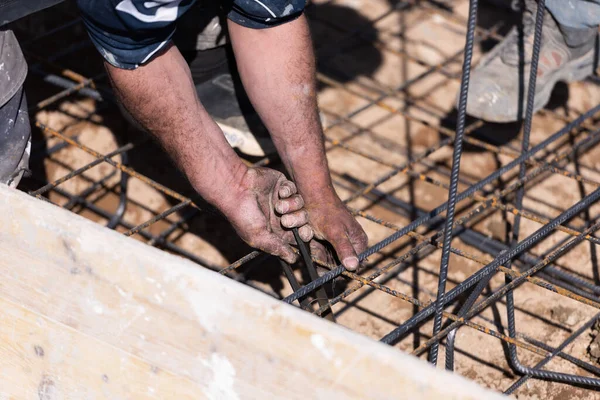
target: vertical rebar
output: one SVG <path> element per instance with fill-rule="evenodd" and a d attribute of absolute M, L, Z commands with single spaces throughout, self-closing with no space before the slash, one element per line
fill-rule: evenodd
<path fill-rule="evenodd" d="M 450 247 L 452 239 L 452 230 L 457 200 L 459 177 L 460 164 L 462 153 L 466 119 L 466 113 L 469 83 L 477 15 L 478 4 L 478 0 L 470 0 L 469 5 L 468 27 L 467 30 L 458 109 L 457 125 L 452 162 L 450 186 L 448 198 L 447 215 L 444 230 L 444 234 L 442 254 L 438 284 L 438 289 L 435 306 L 435 313 L 433 331 L 434 336 L 441 330 L 442 322 L 442 314 L 444 307 L 444 302 L 446 291 L 446 283 L 449 265 Z M 437 364 L 439 343 L 435 343 L 431 348 L 429 355 L 429 361 L 433 364 Z"/>

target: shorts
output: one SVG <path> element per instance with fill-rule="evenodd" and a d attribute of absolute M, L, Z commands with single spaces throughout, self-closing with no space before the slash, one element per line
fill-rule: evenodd
<path fill-rule="evenodd" d="M 170 41 L 181 18 L 196 2 L 196 0 L 78 0 L 77 3 L 89 34 L 94 44 L 106 61 L 117 68 L 134 69 L 147 62 Z M 217 7 L 228 19 L 242 26 L 255 29 L 262 29 L 277 26 L 297 18 L 303 13 L 306 0 L 220 0 L 205 0 L 198 5 L 208 11 Z M 209 20 L 214 19 L 212 14 Z"/>

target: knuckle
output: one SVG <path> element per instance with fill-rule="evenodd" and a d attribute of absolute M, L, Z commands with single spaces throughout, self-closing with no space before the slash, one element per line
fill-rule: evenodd
<path fill-rule="evenodd" d="M 294 236 L 292 232 L 286 232 L 286 233 L 283 238 L 284 241 L 289 244 L 296 244 L 296 241 Z"/>
<path fill-rule="evenodd" d="M 280 198 L 285 198 L 289 196 L 290 195 L 289 190 L 290 189 L 285 186 L 282 186 L 279 190 L 279 194 Z"/>
<path fill-rule="evenodd" d="M 337 250 L 344 253 L 349 253 L 347 252 L 351 251 L 352 247 L 349 241 L 344 238 L 338 238 L 337 240 L 333 240 L 332 244 L 336 249 Z"/>
<path fill-rule="evenodd" d="M 275 204 L 275 210 L 279 213 L 284 213 L 284 206 L 283 201 L 277 201 Z"/>
<path fill-rule="evenodd" d="M 294 227 L 298 227 L 302 225 L 303 224 L 300 216 L 298 215 L 293 215 L 291 219 L 291 225 Z"/>
<path fill-rule="evenodd" d="M 302 239 L 306 242 L 310 241 L 311 240 L 313 236 L 313 232 L 311 228 L 309 226 L 305 225 L 299 229 L 299 233 Z"/>
<path fill-rule="evenodd" d="M 348 241 L 348 240 L 345 233 L 343 229 L 337 228 L 333 228 L 330 232 L 332 240 L 333 240 L 340 244 L 349 242 Z"/>
<path fill-rule="evenodd" d="M 304 211 L 300 212 L 301 213 L 295 212 L 297 213 L 283 215 L 281 218 L 282 225 L 286 227 L 298 227 L 306 224 L 307 218 Z"/>
<path fill-rule="evenodd" d="M 363 230 L 360 235 L 360 242 L 365 245 L 368 243 L 368 237 L 367 235 Z"/>

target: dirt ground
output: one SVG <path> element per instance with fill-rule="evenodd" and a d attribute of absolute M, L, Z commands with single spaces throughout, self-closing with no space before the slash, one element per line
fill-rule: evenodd
<path fill-rule="evenodd" d="M 364 184 L 372 183 L 393 169 L 331 143 L 343 139 L 345 146 L 398 165 L 442 140 L 441 129 L 455 130 L 455 109 L 469 1 L 426 2 L 390 12 L 399 3 L 391 0 L 318 0 L 308 11 L 319 64 L 319 101 L 326 128 L 390 90 L 396 93 L 326 130 L 328 156 L 334 181 L 342 199 L 347 198 Z M 34 119 L 105 155 L 132 140 L 136 149 L 127 153 L 127 160 L 114 156 L 144 175 L 185 195 L 191 195 L 191 188 L 153 141 L 129 127 L 113 104 L 73 95 L 40 110 L 35 107 L 38 101 L 59 90 L 45 83 L 32 71 L 26 86 Z M 127 206 L 119 232 L 146 221 L 177 203 L 138 178 L 130 178 L 123 193 L 120 172 L 104 162 L 50 192 L 49 199 L 104 225 L 117 208 L 120 194 L 126 194 Z M 523 334 L 555 347 L 598 312 L 593 308 L 527 282 L 515 292 L 517 330 Z M 215 268 L 226 266 L 250 251 L 219 216 L 200 212 L 169 233 L 165 240 L 193 255 L 198 263 Z M 378 340 L 412 316 L 416 310 L 411 304 L 379 291 L 363 288 L 333 307 L 339 324 Z M 502 341 L 464 326 L 457 335 L 456 372 L 494 390 L 503 391 L 519 378 L 507 364 Z M 533 146 L 600 101 L 600 87 L 588 81 L 557 85 L 550 105 L 535 117 L 531 135 Z M 556 174 L 548 174 L 527 188 L 524 207 L 547 217 L 556 216 L 596 188 Z M 70 145 L 45 157 L 42 153 L 63 141 L 38 131 L 34 148 L 33 177 L 24 183 L 24 187 L 41 187 L 92 161 L 94 157 Z M 378 282 L 426 302 L 435 297 L 441 256 L 439 249 Z M 447 190 L 400 173 L 377 187 L 378 191 L 424 210 L 432 210 L 447 199 Z M 76 57 L 63 57 L 55 62 L 87 77 L 97 77 L 98 88 L 107 86 L 99 58 L 87 42 L 80 23 L 54 35 L 54 39 L 83 44 Z M 484 149 L 467 147 L 461 163 L 461 190 L 514 159 Z M 239 272 L 249 283 L 275 296 L 285 296 L 292 291 L 277 262 L 269 261 L 244 266 Z M 513 395 L 520 399 L 600 399 L 600 394 L 591 390 L 531 379 Z M 594 282 L 595 251 L 585 242 L 560 259 L 556 265 Z M 521 124 L 485 124 L 477 131 L 486 141 L 520 152 Z M 402 228 L 415 217 L 392 210 L 386 200 L 360 197 L 349 205 Z M 452 147 L 442 147 L 412 169 L 448 184 Z M 478 24 L 481 30 L 496 28 L 500 35 L 506 33 L 514 19 L 508 12 L 482 3 Z M 383 266 L 415 246 L 409 238 L 403 238 L 369 259 L 367 272 Z M 472 224 L 471 228 L 494 239 L 504 240 L 505 222 L 499 210 Z M 477 262 L 451 255 L 448 290 L 481 268 Z M 578 172 L 587 178 L 600 181 L 600 148 L 594 148 L 579 158 Z M 505 301 L 484 311 L 474 321 L 497 331 L 499 322 L 506 328 Z M 398 349 L 409 352 L 430 337 L 433 324 L 427 323 L 395 345 Z M 394 230 L 359 217 L 372 245 L 390 235 Z M 590 333 L 585 333 L 563 351 L 587 362 L 596 362 L 587 355 Z M 30 66 L 36 62 L 35 55 L 45 58 L 52 56 L 43 39 L 26 46 Z M 545 367 L 549 370 L 587 375 L 586 371 L 558 358 Z M 183 217 L 177 212 L 145 229 L 156 236 Z M 556 232 L 530 252 L 540 256 L 567 235 Z M 492 257 L 456 239 L 452 246 L 491 261 Z M 521 223 L 521 239 L 532 233 L 542 225 L 524 218 Z M 492 38 L 477 43 L 474 61 L 496 44 Z M 522 363 L 531 367 L 542 358 L 524 350 L 518 350 Z M 498 274 L 490 283 L 491 291 L 504 284 L 504 277 Z M 69 195 L 85 193 L 88 204 L 70 200 Z M 471 201 L 459 203 L 460 213 L 470 210 Z M 76 19 L 70 4 L 59 11 Z M 425 77 L 418 77 L 433 66 L 441 66 Z M 588 210 L 592 217 L 598 214 L 598 204 Z M 21 28 L 31 30 L 34 23 L 26 21 Z M 577 218 L 570 225 L 581 226 L 584 220 Z M 414 78 L 420 78 L 398 91 L 399 87 Z M 138 234 L 133 237 L 144 242 L 150 240 Z M 349 38 L 348 31 L 361 31 Z M 566 169 L 576 172 L 573 162 Z M 442 345 L 440 359 L 445 359 Z"/>

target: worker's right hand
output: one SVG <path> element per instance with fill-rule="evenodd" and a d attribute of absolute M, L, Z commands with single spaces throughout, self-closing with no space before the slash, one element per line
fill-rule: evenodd
<path fill-rule="evenodd" d="M 249 168 L 242 179 L 233 206 L 226 207 L 222 210 L 240 237 L 251 246 L 281 258 L 288 263 L 295 263 L 297 256 L 292 249 L 291 244 L 295 244 L 294 235 L 290 228 L 299 228 L 300 235 L 305 240 L 311 240 L 313 231 L 308 227 L 308 215 L 304 209 L 304 201 L 297 191 L 295 184 L 284 177 L 283 173 L 267 168 Z"/>

